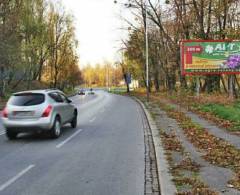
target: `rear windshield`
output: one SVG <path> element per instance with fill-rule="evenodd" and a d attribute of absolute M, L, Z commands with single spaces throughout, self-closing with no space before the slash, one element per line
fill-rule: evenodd
<path fill-rule="evenodd" d="M 44 94 L 30 93 L 22 93 L 24 94 L 19 94 L 13 95 L 10 99 L 8 103 L 11 105 L 20 106 L 32 106 L 41 104 L 45 101 L 45 97 Z"/>

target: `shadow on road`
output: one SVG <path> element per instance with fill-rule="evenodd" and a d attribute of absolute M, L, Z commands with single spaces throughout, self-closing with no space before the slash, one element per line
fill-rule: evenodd
<path fill-rule="evenodd" d="M 43 142 L 47 142 L 51 140 L 57 140 L 64 139 L 73 133 L 76 129 L 71 128 L 69 125 L 65 125 L 67 126 L 62 127 L 62 131 L 61 136 L 57 139 L 53 139 L 50 135 L 48 131 L 47 132 L 29 133 L 20 133 L 17 138 L 18 139 L 8 141 L 11 142 Z"/>

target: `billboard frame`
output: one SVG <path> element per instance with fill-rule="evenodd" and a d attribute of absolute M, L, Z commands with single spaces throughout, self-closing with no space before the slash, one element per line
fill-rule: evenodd
<path fill-rule="evenodd" d="M 179 45 L 180 43 L 180 47 L 181 67 L 181 74 L 184 76 L 190 75 L 191 76 L 196 76 L 213 75 L 223 75 L 221 74 L 231 75 L 240 74 L 240 70 L 238 71 L 228 71 L 210 72 L 186 72 L 184 68 L 184 62 L 185 64 L 184 57 L 184 43 L 197 42 L 227 42 L 231 42 L 240 41 L 238 40 L 227 39 L 223 40 L 204 40 L 198 39 L 196 40 L 191 39 L 187 40 L 180 40 Z"/>

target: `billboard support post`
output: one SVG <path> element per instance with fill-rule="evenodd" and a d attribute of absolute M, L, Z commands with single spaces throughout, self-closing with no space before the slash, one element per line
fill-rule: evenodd
<path fill-rule="evenodd" d="M 233 89 L 233 77 L 234 79 L 233 75 L 229 75 L 229 98 L 232 99 L 234 98 Z"/>
<path fill-rule="evenodd" d="M 198 75 L 196 78 L 196 96 L 199 97 L 200 93 L 200 78 Z"/>

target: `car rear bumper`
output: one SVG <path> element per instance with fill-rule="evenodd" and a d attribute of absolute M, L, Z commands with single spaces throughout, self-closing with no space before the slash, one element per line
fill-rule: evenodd
<path fill-rule="evenodd" d="M 4 124 L 5 128 L 10 128 L 16 131 L 21 132 L 37 131 L 40 130 L 49 130 L 51 129 L 53 125 L 51 119 L 49 118 L 43 118 L 27 120 L 28 119 L 10 119 L 2 118 L 3 126 Z"/>

